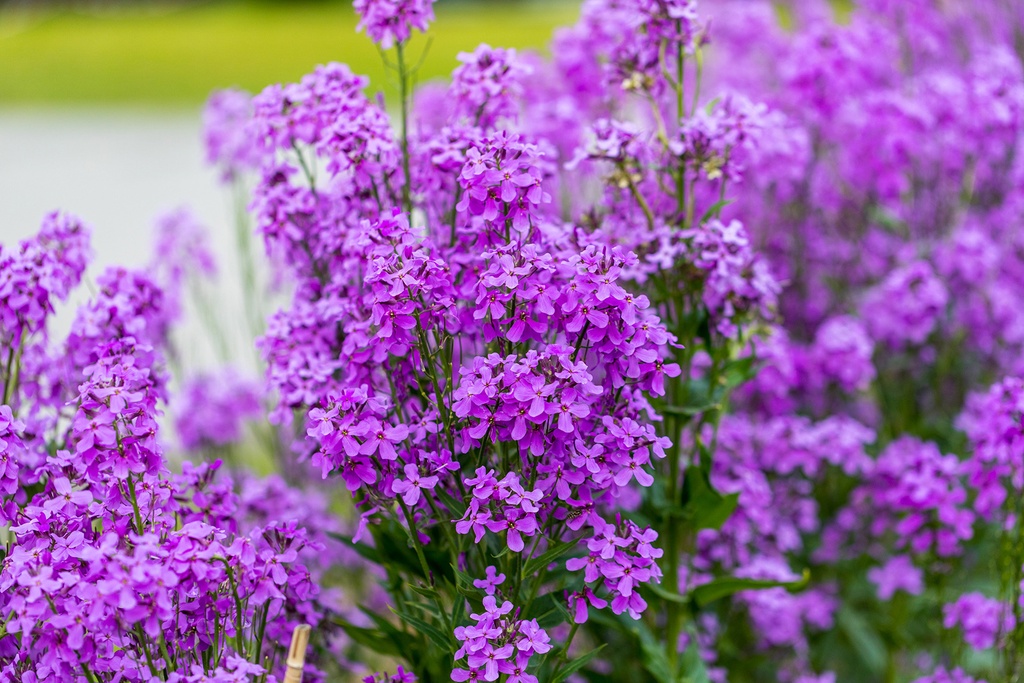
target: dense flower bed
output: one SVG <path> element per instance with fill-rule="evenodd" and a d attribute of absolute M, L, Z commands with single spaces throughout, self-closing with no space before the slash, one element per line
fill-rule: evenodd
<path fill-rule="evenodd" d="M 1017 294 L 1024 283 L 1024 9 L 1013 3 L 862 0 L 841 17 L 823 0 L 718 2 L 705 13 L 693 0 L 585 0 L 579 22 L 554 36 L 550 59 L 485 45 L 462 55 L 449 83 L 414 85 L 433 0 L 355 0 L 361 30 L 380 47 L 398 86 L 388 102 L 342 64 L 321 65 L 297 83 L 214 95 L 205 112 L 208 156 L 236 197 L 245 325 L 255 339 L 263 381 L 243 367 L 195 368 L 182 363 L 177 325 L 190 310 L 202 314 L 224 362 L 235 357 L 203 292 L 217 270 L 200 225 L 184 210 L 160 219 L 155 261 L 143 273 L 114 268 L 96 276 L 66 338 L 50 336 L 48 319 L 86 275 L 89 229 L 68 214 L 48 215 L 37 237 L 0 250 L 0 681 L 280 681 L 293 626 L 312 625 L 306 680 L 425 681 L 680 681 L 911 681 L 929 683 L 1017 680 L 1024 666 L 1024 305 Z"/>

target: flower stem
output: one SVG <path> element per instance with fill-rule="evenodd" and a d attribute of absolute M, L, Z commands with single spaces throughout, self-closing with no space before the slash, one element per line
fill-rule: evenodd
<path fill-rule="evenodd" d="M 401 129 L 401 145 L 403 176 L 402 196 L 403 210 L 411 216 L 412 209 L 411 194 L 410 161 L 408 138 L 409 99 L 409 72 L 405 63 L 404 42 L 398 42 L 396 46 L 398 78 L 399 77 Z"/>
<path fill-rule="evenodd" d="M 560 652 L 551 675 L 551 680 L 555 680 L 560 669 L 568 660 L 568 652 L 570 647 L 579 628 L 579 624 L 574 622 L 567 637 L 565 644 Z"/>
<path fill-rule="evenodd" d="M 8 354 L 4 385 L 3 400 L 0 404 L 10 406 L 12 400 L 18 384 L 20 369 L 20 360 L 23 347 L 23 336 L 16 347 L 12 346 Z"/>

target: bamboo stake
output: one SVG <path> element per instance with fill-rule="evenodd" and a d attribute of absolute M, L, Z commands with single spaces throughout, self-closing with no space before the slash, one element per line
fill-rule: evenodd
<path fill-rule="evenodd" d="M 303 675 L 306 654 L 311 628 L 309 625 L 302 624 L 295 627 L 293 633 L 289 650 L 286 662 L 286 672 L 283 683 L 301 683 Z"/>

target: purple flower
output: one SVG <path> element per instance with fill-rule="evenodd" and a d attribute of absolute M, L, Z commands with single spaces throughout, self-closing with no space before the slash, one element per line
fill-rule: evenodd
<path fill-rule="evenodd" d="M 914 566 L 910 558 L 904 555 L 892 556 L 883 566 L 873 568 L 868 571 L 868 578 L 876 584 L 878 597 L 882 600 L 890 600 L 897 590 L 902 590 L 912 595 L 919 595 L 923 589 L 923 574 L 921 570 Z"/>
<path fill-rule="evenodd" d="M 419 469 L 416 465 L 410 464 L 404 465 L 405 480 L 396 480 L 392 487 L 396 494 L 402 495 L 403 501 L 408 505 L 413 506 L 417 504 L 421 497 L 421 491 L 432 489 L 437 485 L 438 480 L 438 476 L 421 476 Z"/>
<path fill-rule="evenodd" d="M 434 0 L 354 0 L 353 6 L 361 19 L 356 29 L 366 31 L 368 36 L 383 49 L 388 50 L 397 43 L 404 43 L 409 39 L 413 28 L 425 32 L 430 22 L 434 20 L 433 6 Z"/>
<path fill-rule="evenodd" d="M 893 272 L 879 285 L 866 295 L 862 308 L 870 332 L 875 339 L 890 346 L 898 346 L 905 343 L 923 344 L 945 311 L 949 296 L 948 290 L 936 276 L 930 265 L 923 261 L 916 261 Z"/>
<path fill-rule="evenodd" d="M 953 602 L 943 606 L 943 626 L 949 630 L 958 626 L 962 629 L 964 641 L 974 649 L 987 649 L 995 646 L 999 637 L 1003 634 L 1009 633 L 1014 627 L 1014 620 L 1012 612 L 1004 602 L 986 597 L 979 593 L 966 593 Z"/>
<path fill-rule="evenodd" d="M 237 178 L 240 173 L 256 169 L 263 155 L 257 140 L 250 129 L 253 114 L 252 99 L 250 94 L 240 90 L 227 89 L 214 92 L 207 101 L 203 111 L 203 137 L 207 163 L 219 167 L 222 182 L 229 182 Z"/>
<path fill-rule="evenodd" d="M 485 573 L 486 579 L 477 579 L 472 582 L 474 586 L 484 591 L 489 596 L 493 595 L 498 589 L 496 588 L 505 581 L 505 574 L 497 572 L 494 566 L 488 566 Z"/>

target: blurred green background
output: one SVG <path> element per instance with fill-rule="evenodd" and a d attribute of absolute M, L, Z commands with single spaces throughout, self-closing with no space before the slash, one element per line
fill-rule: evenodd
<path fill-rule="evenodd" d="M 333 60 L 348 63 L 355 72 L 370 75 L 372 91 L 390 87 L 377 50 L 364 34 L 355 32 L 357 21 L 349 2 L 342 0 L 255 2 L 231 1 L 188 3 L 90 3 L 60 4 L 0 3 L 0 105 L 99 105 L 116 104 L 193 107 L 203 102 L 212 90 L 235 85 L 255 93 L 268 84 L 295 81 L 318 64 Z M 579 5 L 576 0 L 455 2 L 442 0 L 436 7 L 437 19 L 430 31 L 431 40 L 418 79 L 422 80 L 446 76 L 456 64 L 456 53 L 473 49 L 482 42 L 509 47 L 545 49 L 555 27 L 575 22 Z M 409 47 L 415 59 L 427 46 L 428 41 L 419 33 Z"/>

